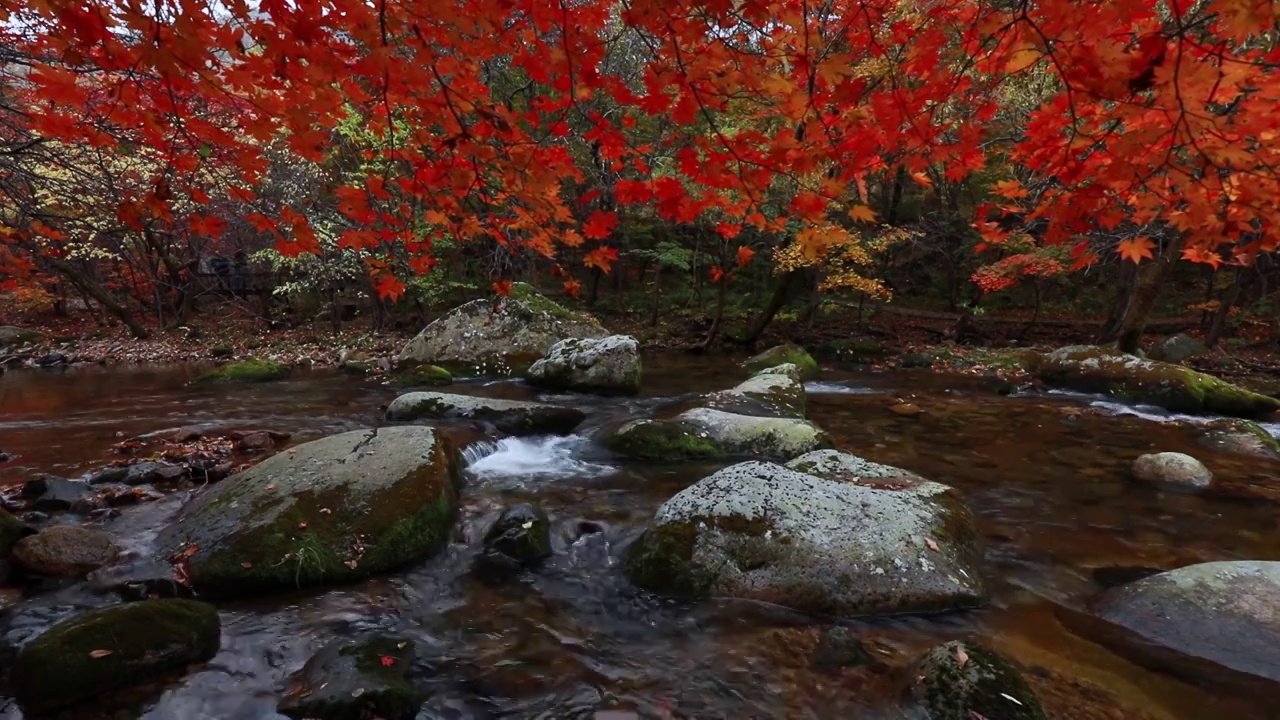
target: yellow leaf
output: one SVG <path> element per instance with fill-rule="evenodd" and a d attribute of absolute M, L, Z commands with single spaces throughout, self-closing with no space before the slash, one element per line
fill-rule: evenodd
<path fill-rule="evenodd" d="M 1025 69 L 1039 61 L 1043 55 L 1039 47 L 1029 42 L 1025 42 L 1017 45 L 1012 49 L 1006 62 L 1006 70 L 1011 73 L 1015 73 Z"/>
<path fill-rule="evenodd" d="M 875 211 L 868 206 L 864 205 L 855 205 L 849 212 L 850 218 L 856 221 L 863 222 L 874 222 L 877 218 Z"/>
<path fill-rule="evenodd" d="M 1024 197 L 1028 195 L 1028 191 L 1016 180 L 1006 180 L 997 182 L 993 190 L 994 194 L 1010 199 L 1014 199 Z"/>

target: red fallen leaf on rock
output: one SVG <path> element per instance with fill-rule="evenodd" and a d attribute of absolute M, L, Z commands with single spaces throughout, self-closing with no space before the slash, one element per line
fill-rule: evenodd
<path fill-rule="evenodd" d="M 113 654 L 113 650 L 101 649 L 90 651 L 89 656 L 94 659 L 98 659 L 103 658 L 109 656 Z"/>
<path fill-rule="evenodd" d="M 184 549 L 173 557 L 173 562 L 178 562 L 186 559 L 198 552 L 199 548 L 198 546 L 192 545 Z"/>
<path fill-rule="evenodd" d="M 394 665 L 396 661 L 396 659 L 390 656 L 384 656 L 386 655 L 380 657 L 381 664 L 388 667 Z"/>

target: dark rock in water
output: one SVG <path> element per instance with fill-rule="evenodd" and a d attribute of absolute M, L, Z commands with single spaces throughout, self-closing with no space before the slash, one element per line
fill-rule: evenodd
<path fill-rule="evenodd" d="M 90 475 L 88 480 L 90 484 L 119 483 L 131 485 L 155 484 L 165 482 L 173 482 L 186 478 L 188 473 L 185 467 L 171 463 L 155 461 L 143 461 L 128 465 L 110 466 L 101 469 Z"/>
<path fill-rule="evenodd" d="M 236 449 L 242 452 L 258 452 L 268 450 L 275 447 L 276 441 L 272 434 L 266 431 L 255 431 L 241 434 L 236 440 Z"/>
<path fill-rule="evenodd" d="M 1273 460 L 1280 459 L 1280 442 L 1261 426 L 1254 422 L 1240 419 L 1229 419 L 1209 423 L 1200 437 L 1200 444 L 1229 453 Z"/>
<path fill-rule="evenodd" d="M 43 334 L 39 331 L 8 325 L 4 326 L 0 326 L 0 347 L 5 346 L 11 346 L 15 347 L 38 342 L 43 338 Z"/>
<path fill-rule="evenodd" d="M 77 577 L 115 562 L 119 556 L 119 549 L 110 535 L 99 530 L 73 526 L 53 526 L 19 540 L 13 549 L 12 556 L 15 562 L 30 571 L 48 577 Z"/>
<path fill-rule="evenodd" d="M 404 388 L 423 387 L 434 387 L 452 384 L 453 380 L 452 374 L 446 369 L 433 365 L 414 365 L 399 373 L 394 377 L 393 384 Z"/>
<path fill-rule="evenodd" d="M 66 356 L 59 352 L 51 352 L 35 360 L 35 365 L 42 367 L 48 367 L 66 364 L 68 361 Z"/>
<path fill-rule="evenodd" d="M 16 588 L 0 588 L 0 615 L 19 605 L 23 601 L 24 597 L 23 590 Z"/>
<path fill-rule="evenodd" d="M 155 679 L 159 674 L 184 668 L 188 664 L 213 658 L 220 646 L 220 626 L 217 611 L 213 606 L 189 600 L 167 599 L 132 603 L 86 613 L 60 623 L 27 644 L 18 654 L 11 673 L 11 688 L 21 707 L 28 713 L 46 712 L 93 698 L 104 692 Z"/>
<path fill-rule="evenodd" d="M 397 397 L 386 410 L 386 418 L 391 421 L 407 422 L 426 419 L 435 420 L 461 419 L 489 423 L 501 432 L 517 435 L 570 433 L 587 418 L 583 410 L 539 403 L 434 392 L 412 392 Z"/>
<path fill-rule="evenodd" d="M 15 460 L 18 456 L 14 454 L 5 452 L 0 452 L 0 465 Z"/>
<path fill-rule="evenodd" d="M 430 427 L 406 426 L 344 433 L 299 445 L 290 452 L 278 454 L 198 495 L 156 539 L 159 560 L 178 558 L 186 567 L 192 586 L 203 596 L 219 598 L 247 596 L 297 588 L 351 582 L 429 557 L 445 544 L 456 512 L 458 477 L 455 450 Z"/>
<path fill-rule="evenodd" d="M 200 384 L 213 383 L 255 383 L 279 380 L 288 376 L 291 372 L 289 367 L 276 361 L 265 359 L 251 359 L 243 361 L 229 363 L 196 378 L 195 382 Z"/>
<path fill-rule="evenodd" d="M 277 707 L 279 713 L 295 719 L 362 720 L 375 717 L 387 720 L 413 720 L 427 695 L 414 684 L 419 677 L 431 671 L 419 656 L 415 642 L 406 638 L 386 636 L 359 641 L 339 641 L 323 647 L 291 678 L 288 691 Z"/>
<path fill-rule="evenodd" d="M 1091 573 L 1093 579 L 1096 584 L 1105 589 L 1116 587 L 1137 581 L 1161 573 L 1162 569 L 1138 566 L 1114 566 L 1110 567 L 1101 567 L 1093 569 Z"/>
<path fill-rule="evenodd" d="M 811 668 L 823 672 L 832 672 L 847 668 L 871 665 L 879 669 L 886 667 L 867 651 L 861 639 L 852 629 L 841 626 L 834 626 L 823 632 L 810 658 Z"/>
<path fill-rule="evenodd" d="M 6 510 L 0 508 L 0 558 L 8 557 L 15 544 L 24 536 L 30 533 L 21 521 Z"/>
<path fill-rule="evenodd" d="M 487 532 L 484 541 L 484 549 L 476 560 L 476 569 L 485 575 L 498 576 L 535 566 L 552 554 L 549 519 L 541 509 L 527 504 L 520 504 L 507 509 Z"/>
<path fill-rule="evenodd" d="M 802 378 L 808 379 L 817 375 L 819 366 L 812 356 L 802 347 L 793 343 L 788 343 L 770 348 L 747 360 L 743 363 L 743 367 L 750 373 L 757 373 L 765 369 L 791 363 L 799 370 Z"/>
<path fill-rule="evenodd" d="M 87 482 L 92 485 L 111 483 L 123 483 L 129 472 L 129 466 L 125 465 L 109 465 L 92 472 L 87 477 Z"/>
<path fill-rule="evenodd" d="M 933 354 L 925 352 L 903 354 L 898 360 L 898 366 L 905 369 L 926 368 L 931 368 L 937 358 Z"/>
<path fill-rule="evenodd" d="M 1009 662 L 993 651 L 973 643 L 953 641 L 934 648 L 925 654 L 910 671 L 908 695 L 924 719 L 931 720 L 974 720 L 981 717 L 990 720 L 1047 720 L 1047 716 L 1035 694 Z"/>
<path fill-rule="evenodd" d="M 134 601 L 159 598 L 191 598 L 195 596 L 191 588 L 174 578 L 172 567 L 166 563 L 147 560 L 141 560 L 99 569 L 89 573 L 86 579 L 90 588 L 98 592 L 119 594 L 125 601 Z"/>
<path fill-rule="evenodd" d="M 94 494 L 77 499 L 71 504 L 69 511 L 74 514 L 83 515 L 90 515 L 95 512 L 107 507 L 107 503 L 104 497 Z"/>
<path fill-rule="evenodd" d="M 23 485 L 22 496 L 29 500 L 28 507 L 34 511 L 52 512 L 68 510 L 74 502 L 93 494 L 93 490 L 83 482 L 45 475 L 29 481 Z"/>
<path fill-rule="evenodd" d="M 39 511 L 30 511 L 22 513 L 20 520 L 21 519 L 24 523 L 33 524 L 38 524 L 43 523 L 49 520 L 50 516 L 48 513 Z"/>

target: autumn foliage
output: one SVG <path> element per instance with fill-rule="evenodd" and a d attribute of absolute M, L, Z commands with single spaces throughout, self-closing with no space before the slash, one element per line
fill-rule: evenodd
<path fill-rule="evenodd" d="M 552 257 L 570 248 L 585 267 L 608 271 L 618 256 L 611 240 L 628 212 L 641 206 L 674 223 L 706 219 L 728 243 L 747 227 L 791 236 L 795 264 L 868 242 L 879 223 L 869 185 L 900 172 L 919 187 L 998 170 L 1001 175 L 973 218 L 993 259 L 1013 274 L 1058 272 L 1037 254 L 1001 252 L 1009 241 L 1066 246 L 1077 268 L 1113 252 L 1139 262 L 1177 240 L 1182 258 L 1203 263 L 1245 263 L 1280 244 L 1280 81 L 1274 4 L 1261 0 L 1056 0 L 991 2 L 987 0 L 455 0 L 259 0 L 0 0 L 4 29 L 3 144 L 6 155 L 53 143 L 146 160 L 108 197 L 114 222 L 128 230 L 216 236 L 226 229 L 228 203 L 248 208 L 238 217 L 289 254 L 316 252 L 326 237 L 344 247 L 378 251 L 365 260 L 381 294 L 395 297 L 411 274 L 430 271 L 435 243 L 484 239 Z M 0 205 L 0 273 L 16 273 L 32 254 L 56 256 L 79 235 L 101 231 L 82 222 L 92 208 L 59 211 L 38 200 L 34 180 L 10 168 Z M 267 192 L 271 156 L 282 151 L 324 168 L 319 195 L 287 202 Z M 359 172 L 339 173 L 324 165 L 343 149 L 338 128 L 353 118 L 378 141 L 358 149 Z M 731 246 L 713 280 L 752 262 L 752 248 Z M 335 201 L 345 223 L 320 227 L 312 203 Z M 572 267 L 560 278 L 571 295 L 580 287 Z M 590 148 L 586 160 L 570 138 Z"/>

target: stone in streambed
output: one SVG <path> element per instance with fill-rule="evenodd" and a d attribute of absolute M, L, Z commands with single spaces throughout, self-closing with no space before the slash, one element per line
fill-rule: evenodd
<path fill-rule="evenodd" d="M 1037 697 L 1014 666 L 994 651 L 970 642 L 953 641 L 934 648 L 923 655 L 909 671 L 908 695 L 920 717 L 929 720 L 974 720 L 978 718 L 1009 720 L 1048 720 Z"/>
<path fill-rule="evenodd" d="M 220 642 L 220 625 L 216 609 L 208 604 L 179 599 L 164 599 L 133 603 L 89 612 L 58 624 L 25 645 L 17 655 L 10 678 L 10 686 L 19 704 L 28 713 L 45 712 L 94 698 L 104 692 L 155 679 L 160 674 L 181 669 L 191 663 L 207 660 L 216 655 Z"/>
<path fill-rule="evenodd" d="M 553 345 L 544 356 L 529 368 L 526 379 L 532 384 L 553 389 L 603 394 L 636 394 L 639 390 L 642 369 L 638 343 L 634 337 L 623 335 L 615 335 L 602 338 L 576 338 L 563 340 Z"/>
<path fill-rule="evenodd" d="M 419 657 L 417 645 L 411 639 L 391 636 L 381 636 L 363 640 L 334 642 L 322 648 L 291 679 L 288 692 L 276 708 L 278 712 L 291 718 L 326 720 L 363 720 L 376 717 L 386 720 L 413 720 L 427 695 L 416 684 L 417 676 L 425 673 L 427 666 Z"/>
<path fill-rule="evenodd" d="M 1142 481 L 1168 489 L 1186 492 L 1196 492 L 1208 489 L 1212 483 L 1213 473 L 1202 463 L 1194 457 L 1182 453 L 1170 452 L 1162 452 L 1142 455 L 1135 460 L 1132 467 L 1134 477 Z"/>
<path fill-rule="evenodd" d="M 406 388 L 419 387 L 434 387 L 452 384 L 453 376 L 448 370 L 434 365 L 418 365 L 407 369 L 397 374 L 393 381 L 395 385 Z"/>
<path fill-rule="evenodd" d="M 7 558 L 15 544 L 23 537 L 29 533 L 25 525 L 7 510 L 0 508 L 0 559 Z"/>
<path fill-rule="evenodd" d="M 1210 349 L 1201 341 L 1184 333 L 1180 333 L 1162 340 L 1152 348 L 1149 357 L 1154 360 L 1172 363 L 1179 363 L 1208 353 Z"/>
<path fill-rule="evenodd" d="M 12 555 L 13 561 L 32 572 L 47 577 L 78 577 L 115 562 L 119 557 L 120 551 L 111 536 L 103 531 L 75 526 L 54 526 L 23 538 L 14 545 Z"/>
<path fill-rule="evenodd" d="M 93 494 L 93 490 L 84 482 L 47 475 L 43 475 L 23 484 L 22 497 L 28 500 L 28 509 L 43 512 L 52 512 L 68 510 L 76 502 Z"/>
<path fill-rule="evenodd" d="M 683 460 L 746 457 L 759 457 L 784 460 L 831 445 L 830 437 L 814 424 L 804 419 L 748 416 L 707 408 L 694 408 L 670 419 L 634 421 L 626 424 L 605 438 L 605 444 L 617 453 L 638 459 L 678 461 Z"/>
<path fill-rule="evenodd" d="M 1280 459 L 1280 442 L 1263 427 L 1254 422 L 1240 419 L 1230 419 L 1213 422 L 1207 425 L 1200 437 L 1200 441 L 1203 445 L 1229 453 L 1273 460 Z"/>
<path fill-rule="evenodd" d="M 537 565 L 552 554 L 550 523 L 546 514 L 539 508 L 526 504 L 520 504 L 507 509 L 486 533 L 483 550 L 476 560 L 476 568 L 483 576 L 499 577 Z"/>
<path fill-rule="evenodd" d="M 220 383 L 258 383 L 279 380 L 287 377 L 290 373 L 289 367 L 276 361 L 267 359 L 251 359 L 243 361 L 229 363 L 221 366 L 210 372 L 196 378 L 195 382 L 203 384 Z"/>
<path fill-rule="evenodd" d="M 799 370 L 803 379 L 815 377 L 818 371 L 818 364 L 804 348 L 794 343 L 788 343 L 770 348 L 744 362 L 743 366 L 751 373 L 784 364 L 794 364 Z"/>
<path fill-rule="evenodd" d="M 159 559 L 180 558 L 196 591 L 206 597 L 242 597 L 295 588 L 351 582 L 434 555 L 446 543 L 456 511 L 458 480 L 455 452 L 434 429 L 420 425 L 348 432 L 298 445 L 210 488 L 181 510 L 174 522 L 161 531 L 156 541 Z"/>
<path fill-rule="evenodd" d="M 699 404 L 704 407 L 736 414 L 760 417 L 805 418 L 807 396 L 797 367 L 791 363 L 762 369 L 747 380 L 730 389 L 711 393 L 703 397 Z"/>
<path fill-rule="evenodd" d="M 490 423 L 500 432 L 516 435 L 547 434 L 564 434 L 572 432 L 587 416 L 580 409 L 531 402 L 432 392 L 412 392 L 397 397 L 386 410 L 386 418 L 391 421 L 406 422 L 421 420 L 469 420 Z"/>

